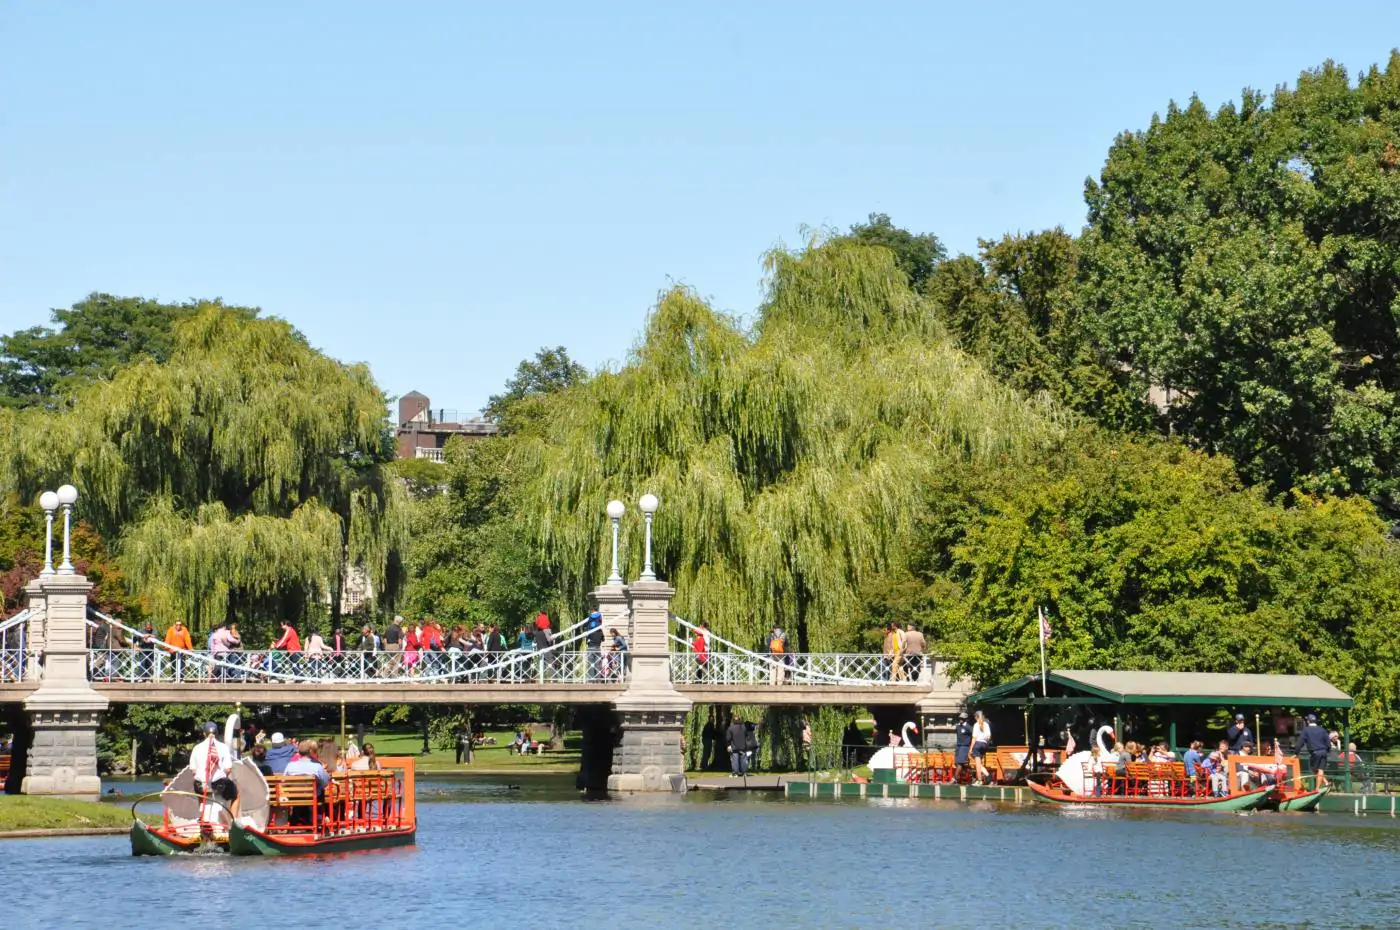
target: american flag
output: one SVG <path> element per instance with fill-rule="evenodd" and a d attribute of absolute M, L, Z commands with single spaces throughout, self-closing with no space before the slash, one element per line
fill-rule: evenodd
<path fill-rule="evenodd" d="M 1045 644 L 1051 639 L 1051 627 L 1043 609 L 1038 607 L 1040 643 Z"/>

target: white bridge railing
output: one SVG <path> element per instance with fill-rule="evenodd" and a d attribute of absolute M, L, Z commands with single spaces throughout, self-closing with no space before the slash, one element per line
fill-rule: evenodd
<path fill-rule="evenodd" d="M 700 628 L 673 614 L 671 619 L 679 628 L 691 634 L 691 640 L 673 633 L 670 638 L 674 648 L 670 657 L 671 679 L 674 684 L 763 685 L 893 686 L 918 684 L 923 675 L 925 663 L 933 660 L 926 656 L 889 658 L 876 654 L 798 653 L 772 654 L 747 650 L 705 629 L 712 648 L 705 660 L 690 648 L 693 636 L 701 632 Z"/>
<path fill-rule="evenodd" d="M 92 628 L 106 626 L 121 630 L 132 646 L 90 649 L 89 677 L 92 681 L 165 684 L 382 684 L 593 684 L 614 686 L 627 678 L 626 653 L 580 651 L 576 648 L 586 636 L 582 622 L 560 631 L 554 643 L 543 651 L 515 649 L 504 652 L 421 651 L 417 656 L 397 651 L 289 652 L 269 650 L 228 651 L 185 650 L 162 643 L 93 610 Z"/>
<path fill-rule="evenodd" d="M 37 669 L 37 663 L 30 663 L 27 647 L 28 623 L 32 610 L 24 609 L 17 614 L 0 622 L 0 683 L 9 683 L 25 681 Z"/>

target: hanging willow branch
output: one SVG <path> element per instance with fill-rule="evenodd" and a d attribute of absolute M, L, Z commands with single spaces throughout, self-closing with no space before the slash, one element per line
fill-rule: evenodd
<path fill-rule="evenodd" d="M 664 293 L 628 364 L 562 396 L 542 437 L 520 441 L 514 455 L 527 480 L 520 509 L 559 582 L 576 602 L 607 573 L 602 514 L 607 499 L 656 492 L 663 502 L 655 526 L 657 568 L 678 588 L 676 610 L 742 642 L 757 643 L 773 623 L 798 631 L 809 649 L 845 647 L 862 578 L 901 565 L 911 524 L 923 503 L 920 487 L 933 471 L 968 461 L 1014 457 L 1041 446 L 1059 430 L 1048 413 L 1000 386 L 941 333 L 886 251 L 833 240 L 768 256 L 768 295 L 753 333 L 712 310 L 687 288 Z M 626 525 L 628 552 L 639 548 L 636 520 Z"/>
<path fill-rule="evenodd" d="M 273 318 L 255 319 L 213 307 L 177 323 L 169 362 L 140 361 L 77 393 L 66 412 L 33 411 L 0 417 L 0 483 L 24 494 L 70 480 L 80 488 L 79 514 L 117 543 L 118 555 L 159 614 L 222 620 L 231 596 L 268 614 L 324 600 L 347 562 L 364 570 L 376 591 L 385 591 L 408 534 L 403 492 L 384 469 L 385 400 L 363 365 L 345 365 L 313 349 L 291 325 Z"/>

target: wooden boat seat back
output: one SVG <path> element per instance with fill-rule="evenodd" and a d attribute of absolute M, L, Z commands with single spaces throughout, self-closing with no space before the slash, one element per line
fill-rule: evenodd
<path fill-rule="evenodd" d="M 311 775 L 274 775 L 266 778 L 269 804 L 273 807 L 288 807 L 313 806 L 318 802 L 317 782 L 316 777 Z"/>

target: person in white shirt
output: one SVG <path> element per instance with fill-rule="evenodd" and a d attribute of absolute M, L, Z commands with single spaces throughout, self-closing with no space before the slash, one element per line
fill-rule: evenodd
<path fill-rule="evenodd" d="M 972 744 L 971 753 L 976 766 L 978 781 L 985 783 L 990 782 L 990 775 L 984 763 L 985 756 L 991 742 L 991 728 L 982 711 L 978 709 L 975 713 L 975 720 L 972 730 Z"/>
<path fill-rule="evenodd" d="M 226 803 L 233 819 L 238 816 L 239 802 L 237 787 L 232 778 L 233 759 L 228 747 L 217 739 L 218 726 L 213 722 L 206 722 L 203 728 L 205 736 L 191 751 L 189 764 L 195 779 L 195 791 L 202 795 L 209 795 Z"/>

